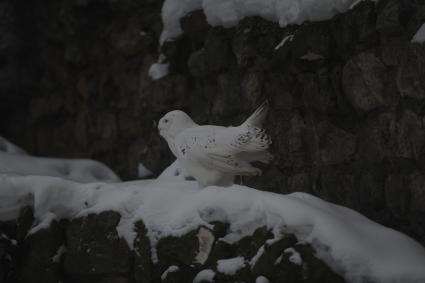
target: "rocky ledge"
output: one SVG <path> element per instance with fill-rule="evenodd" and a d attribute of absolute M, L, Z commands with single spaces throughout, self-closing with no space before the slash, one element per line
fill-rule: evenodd
<path fill-rule="evenodd" d="M 202 283 L 247 282 L 346 282 L 343 278 L 332 270 L 329 266 L 316 256 L 315 250 L 308 244 L 300 242 L 290 231 L 282 231 L 279 237 L 266 227 L 258 227 L 253 233 L 233 242 L 225 240 L 228 228 L 228 223 L 215 222 L 209 227 L 199 227 L 180 236 L 168 236 L 158 241 L 154 257 L 145 224 L 141 220 L 135 224 L 136 237 L 134 241 L 134 249 L 130 249 L 125 240 L 118 235 L 117 228 L 121 215 L 113 210 L 69 220 L 53 221 L 50 226 L 28 234 L 34 218 L 31 207 L 23 207 L 16 221 L 0 222 L 0 277 L 8 283 L 16 282 L 29 283 L 56 283 L 60 282 L 81 283 L 119 283 L 136 282 L 140 283 L 163 282 Z"/>
<path fill-rule="evenodd" d="M 383 283 L 398 282 L 415 283 L 425 281 L 425 248 L 405 235 L 376 223 L 350 209 L 327 202 L 306 193 L 281 195 L 241 186 L 199 188 L 196 181 L 187 181 L 166 171 L 157 179 L 117 183 L 78 183 L 56 177 L 34 176 L 0 175 L 0 276 L 6 283 L 69 283 L 127 283 L 173 282 L 177 283 L 236 282 L 254 283 L 275 282 L 370 282 Z"/>

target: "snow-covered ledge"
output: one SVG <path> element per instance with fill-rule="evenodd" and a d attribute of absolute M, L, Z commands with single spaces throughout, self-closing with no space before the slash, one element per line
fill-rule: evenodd
<path fill-rule="evenodd" d="M 425 249 L 413 240 L 397 231 L 383 227 L 350 209 L 329 203 L 308 194 L 300 193 L 280 195 L 237 185 L 228 188 L 218 187 L 199 188 L 195 181 L 187 181 L 173 173 L 164 175 L 157 179 L 109 184 L 105 183 L 95 183 L 81 184 L 55 177 L 41 176 L 15 176 L 4 174 L 0 176 L 0 221 L 8 221 L 18 218 L 22 200 L 31 196 L 33 200 L 34 220 L 31 230 L 31 235 L 48 230 L 50 226 L 63 220 L 73 220 L 65 229 L 70 236 L 60 247 L 67 263 L 67 251 L 72 255 L 74 247 L 67 240 L 87 234 L 89 239 L 92 220 L 99 230 L 103 222 L 109 225 L 105 237 L 112 242 L 124 238 L 129 250 L 136 250 L 138 256 L 147 256 L 146 262 L 161 266 L 164 272 L 173 263 L 183 265 L 193 271 L 212 268 L 218 277 L 251 276 L 254 269 L 258 276 L 266 275 L 256 263 L 264 264 L 263 252 L 270 251 L 267 255 L 273 254 L 277 267 L 283 258 L 295 268 L 313 256 L 331 268 L 328 272 L 335 272 L 349 282 L 358 282 L 366 278 L 376 282 L 423 282 L 425 278 Z M 220 245 L 225 247 L 240 246 L 248 236 L 259 246 L 245 253 L 242 249 L 235 248 L 234 260 L 230 260 L 228 255 L 218 252 Z M 296 264 L 292 258 L 295 253 L 301 253 Z M 83 251 L 90 257 L 90 243 Z M 306 246 L 312 247 L 315 253 L 306 253 Z M 178 274 L 178 269 L 174 268 L 166 274 Z M 293 242 L 285 240 L 285 246 L 280 243 L 289 237 L 295 238 Z M 144 243 L 145 255 L 139 243 Z M 232 265 L 222 267 L 227 261 Z M 279 244 L 281 251 L 273 245 Z M 144 227 L 140 233 L 139 225 Z M 96 220 L 92 217 L 101 217 Z"/>

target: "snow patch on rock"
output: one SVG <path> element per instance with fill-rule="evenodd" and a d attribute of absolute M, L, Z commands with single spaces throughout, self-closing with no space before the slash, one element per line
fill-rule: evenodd
<path fill-rule="evenodd" d="M 289 259 L 289 261 L 297 265 L 301 265 L 302 264 L 302 260 L 301 256 L 295 249 L 291 248 L 288 248 L 284 250 L 284 253 L 290 254 Z"/>
<path fill-rule="evenodd" d="M 246 266 L 245 259 L 242 257 L 237 257 L 233 258 L 220 260 L 217 261 L 217 271 L 226 275 L 230 275 L 231 276 L 235 274 L 239 270 Z"/>
<path fill-rule="evenodd" d="M 310 0 L 306 1 L 294 0 L 225 0 L 166 0 L 163 5 L 162 10 L 162 18 L 164 26 L 160 41 L 162 43 L 169 39 L 175 38 L 182 33 L 182 29 L 180 25 L 180 19 L 187 14 L 196 10 L 202 9 L 206 15 L 207 21 L 210 25 L 215 26 L 232 27 L 245 17 L 254 16 L 259 16 L 269 21 L 278 22 L 281 27 L 291 24 L 300 24 L 306 21 L 320 21 L 328 19 L 339 13 L 347 11 L 363 0 Z"/>
<path fill-rule="evenodd" d="M 195 277 L 193 281 L 193 283 L 208 282 L 214 282 L 215 273 L 214 271 L 210 269 L 206 269 L 199 272 Z"/>
<path fill-rule="evenodd" d="M 209 255 L 213 245 L 215 238 L 211 231 L 202 227 L 201 227 L 198 232 L 197 236 L 199 244 L 199 251 L 195 258 L 196 261 L 201 264 L 204 264 L 208 258 Z"/>
<path fill-rule="evenodd" d="M 161 280 L 164 281 L 167 277 L 169 273 L 171 273 L 175 272 L 179 270 L 179 267 L 174 265 L 173 265 L 171 266 L 170 266 L 163 272 L 161 276 Z"/>
<path fill-rule="evenodd" d="M 419 29 L 413 37 L 411 41 L 411 42 L 415 43 L 419 43 L 420 44 L 425 42 L 425 22 Z"/>

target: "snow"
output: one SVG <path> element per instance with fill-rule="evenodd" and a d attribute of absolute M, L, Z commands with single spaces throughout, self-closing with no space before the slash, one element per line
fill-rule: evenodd
<path fill-rule="evenodd" d="M 281 256 L 280 256 L 275 260 L 274 265 L 280 264 L 282 262 L 283 256 L 282 254 Z"/>
<path fill-rule="evenodd" d="M 21 175 L 35 175 L 60 177 L 79 182 L 94 182 L 98 181 L 111 182 L 116 182 L 120 180 L 118 176 L 109 168 L 97 161 L 84 159 L 67 159 L 45 158 L 0 151 L 0 173 L 16 174 Z"/>
<path fill-rule="evenodd" d="M 257 0 L 166 0 L 163 5 L 162 10 L 162 17 L 164 28 L 160 40 L 161 44 L 170 39 L 175 38 L 181 34 L 182 30 L 180 24 L 180 19 L 187 14 L 193 11 L 201 9 L 204 11 L 208 23 L 213 26 L 217 26 L 232 27 L 245 17 L 254 16 L 259 16 L 269 21 L 278 22 L 281 27 L 291 24 L 300 24 L 306 21 L 320 21 L 328 19 L 339 13 L 345 12 L 359 3 L 359 0 Z"/>
<path fill-rule="evenodd" d="M 274 49 L 277 50 L 284 46 L 287 43 L 285 42 L 289 42 L 293 40 L 294 35 L 289 35 L 285 37 L 284 37 L 281 42 L 277 45 L 276 45 Z"/>
<path fill-rule="evenodd" d="M 166 76 L 168 74 L 169 70 L 169 64 L 167 63 L 155 63 L 151 65 L 148 72 L 149 77 L 153 80 L 157 80 L 162 78 Z"/>
<path fill-rule="evenodd" d="M 286 42 L 291 42 L 294 37 L 294 35 L 292 34 L 289 35 L 284 37 L 281 42 L 280 41 L 278 45 L 276 45 L 276 48 L 275 46 L 274 50 L 278 50 L 280 48 L 285 45 Z"/>
<path fill-rule="evenodd" d="M 139 163 L 138 166 L 138 177 L 142 179 L 144 179 L 152 176 L 153 174 L 150 170 L 145 167 L 142 163 Z"/>
<path fill-rule="evenodd" d="M 233 258 L 220 260 L 217 261 L 217 271 L 218 271 L 226 275 L 231 275 L 229 276 L 236 274 L 237 271 L 241 269 L 246 266 L 245 259 L 242 257 L 237 257 Z"/>
<path fill-rule="evenodd" d="M 213 280 L 215 276 L 215 272 L 213 270 L 209 269 L 205 269 L 205 270 L 200 271 L 195 277 L 193 281 L 193 283 L 198 283 L 206 281 L 209 282 L 214 282 Z"/>
<path fill-rule="evenodd" d="M 167 236 L 180 236 L 201 226 L 206 230 L 198 234 L 202 247 L 202 260 L 208 256 L 213 237 L 207 233 L 212 228 L 210 222 L 217 221 L 230 223 L 228 239 L 233 240 L 250 233 L 258 227 L 266 226 L 274 231 L 284 230 L 294 232 L 299 241 L 311 244 L 317 250 L 317 254 L 350 282 L 367 278 L 375 282 L 425 282 L 425 249 L 412 239 L 396 231 L 375 223 L 351 209 L 332 204 L 305 193 L 295 193 L 284 195 L 256 190 L 248 187 L 236 185 L 229 187 L 208 187 L 201 190 L 196 181 L 189 181 L 173 174 L 178 167 L 175 163 L 167 172 L 171 175 L 163 174 L 161 178 L 117 183 L 78 183 L 62 178 L 47 176 L 25 176 L 10 174 L 0 174 L 0 221 L 9 220 L 17 217 L 20 207 L 26 204 L 33 204 L 37 226 L 33 229 L 44 229 L 53 221 L 78 217 L 109 210 L 118 211 L 122 216 L 117 228 L 119 235 L 125 239 L 132 249 L 135 236 L 134 223 L 142 219 L 148 229 L 154 255 L 158 240 Z M 243 258 L 235 258 L 218 262 L 220 272 L 232 273 L 246 264 Z M 212 274 L 206 271 L 199 277 Z"/>
<path fill-rule="evenodd" d="M 420 44 L 425 42 L 425 22 L 419 29 L 413 37 L 411 41 L 414 43 L 418 43 Z"/>
<path fill-rule="evenodd" d="M 289 261 L 297 265 L 301 265 L 302 263 L 302 259 L 300 255 L 295 249 L 291 248 L 288 248 L 284 250 L 284 253 L 288 253 L 291 254 L 289 258 Z"/>
<path fill-rule="evenodd" d="M 199 251 L 195 258 L 196 261 L 201 264 L 204 264 L 208 258 L 209 255 L 215 238 L 211 231 L 202 227 L 201 227 L 197 235 L 198 240 L 199 244 Z"/>
<path fill-rule="evenodd" d="M 57 263 L 59 263 L 63 255 L 64 255 L 67 250 L 65 246 L 63 245 L 62 246 L 61 245 L 57 251 L 57 252 L 52 258 L 52 262 Z"/>
<path fill-rule="evenodd" d="M 255 283 L 270 283 L 270 282 L 267 278 L 263 276 L 259 276 L 258 278 L 257 276 Z"/>
<path fill-rule="evenodd" d="M 167 277 L 169 273 L 171 273 L 175 272 L 179 270 L 179 268 L 180 267 L 174 265 L 170 266 L 167 270 L 165 270 L 161 276 L 161 280 L 164 281 Z"/>
<path fill-rule="evenodd" d="M 30 230 L 28 233 L 30 235 L 35 233 L 41 230 L 49 228 L 52 222 L 57 219 L 56 215 L 55 214 L 50 212 L 46 212 L 41 218 L 41 222 L 36 225 L 32 228 Z M 1 216 L 0 218 L 1 220 Z"/>
<path fill-rule="evenodd" d="M 264 246 L 265 245 L 261 246 L 258 250 L 256 254 L 250 261 L 251 268 L 253 268 L 256 263 L 260 257 L 261 257 L 265 250 Z"/>
<path fill-rule="evenodd" d="M 21 154 L 23 155 L 28 154 L 25 151 L 17 146 L 10 142 L 6 139 L 0 136 L 0 152 L 2 152 L 14 154 Z"/>

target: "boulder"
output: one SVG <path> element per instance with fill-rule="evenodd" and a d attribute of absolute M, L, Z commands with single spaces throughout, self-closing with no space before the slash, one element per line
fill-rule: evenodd
<path fill-rule="evenodd" d="M 143 221 L 138 221 L 135 226 L 136 237 L 134 241 L 134 276 L 137 283 L 150 283 L 154 277 L 153 270 L 153 264 L 151 258 L 151 246 L 150 241 L 148 237 L 148 231 Z"/>
<path fill-rule="evenodd" d="M 402 96 L 404 96 L 416 99 L 425 99 L 425 82 L 423 78 L 425 77 L 425 45 L 413 43 L 408 47 L 401 60 L 401 64 L 398 70 L 398 74 L 397 85 L 399 91 Z"/>
<path fill-rule="evenodd" d="M 342 129 L 336 127 L 329 123 L 325 122 L 321 122 L 317 127 L 317 131 L 319 136 L 320 157 L 323 164 L 328 165 L 336 164 L 350 161 L 354 154 L 356 150 L 356 139 L 354 135 Z"/>
<path fill-rule="evenodd" d="M 22 262 L 20 263 L 19 278 L 19 282 L 26 283 L 34 282 L 35 283 L 56 283 L 61 280 L 63 280 L 63 268 L 62 270 L 63 255 L 66 251 L 65 245 L 65 233 L 60 223 L 56 221 L 53 221 L 48 228 L 44 228 L 28 235 L 23 242 L 23 254 L 20 255 Z"/>
<path fill-rule="evenodd" d="M 158 260 L 162 265 L 168 265 L 166 266 L 175 265 L 198 266 L 205 264 L 210 254 L 212 246 L 215 240 L 215 237 L 213 233 L 210 229 L 203 227 L 199 227 L 179 237 L 175 236 L 170 236 L 160 239 L 157 244 Z"/>
<path fill-rule="evenodd" d="M 211 29 L 206 35 L 205 43 L 202 48 L 191 54 L 188 60 L 188 67 L 191 75 L 195 77 L 204 77 L 214 75 L 223 70 L 229 69 L 234 61 L 228 41 L 225 29 L 218 27 Z"/>
<path fill-rule="evenodd" d="M 99 214 L 90 214 L 85 217 L 76 218 L 69 223 L 66 230 L 66 240 L 67 253 L 66 253 L 64 266 L 66 274 L 79 275 L 98 275 L 118 273 L 126 273 L 130 271 L 130 251 L 124 239 L 119 236 L 116 228 L 121 218 L 120 214 L 112 211 L 106 211 Z"/>
<path fill-rule="evenodd" d="M 385 85 L 387 81 L 388 72 L 384 64 L 370 51 L 368 52 L 364 52 L 357 55 L 347 62 L 344 68 L 342 76 L 342 83 L 345 94 L 354 108 L 361 112 L 373 110 L 377 108 L 388 106 L 393 102 L 394 98 L 390 96 L 391 92 L 386 91 Z"/>

